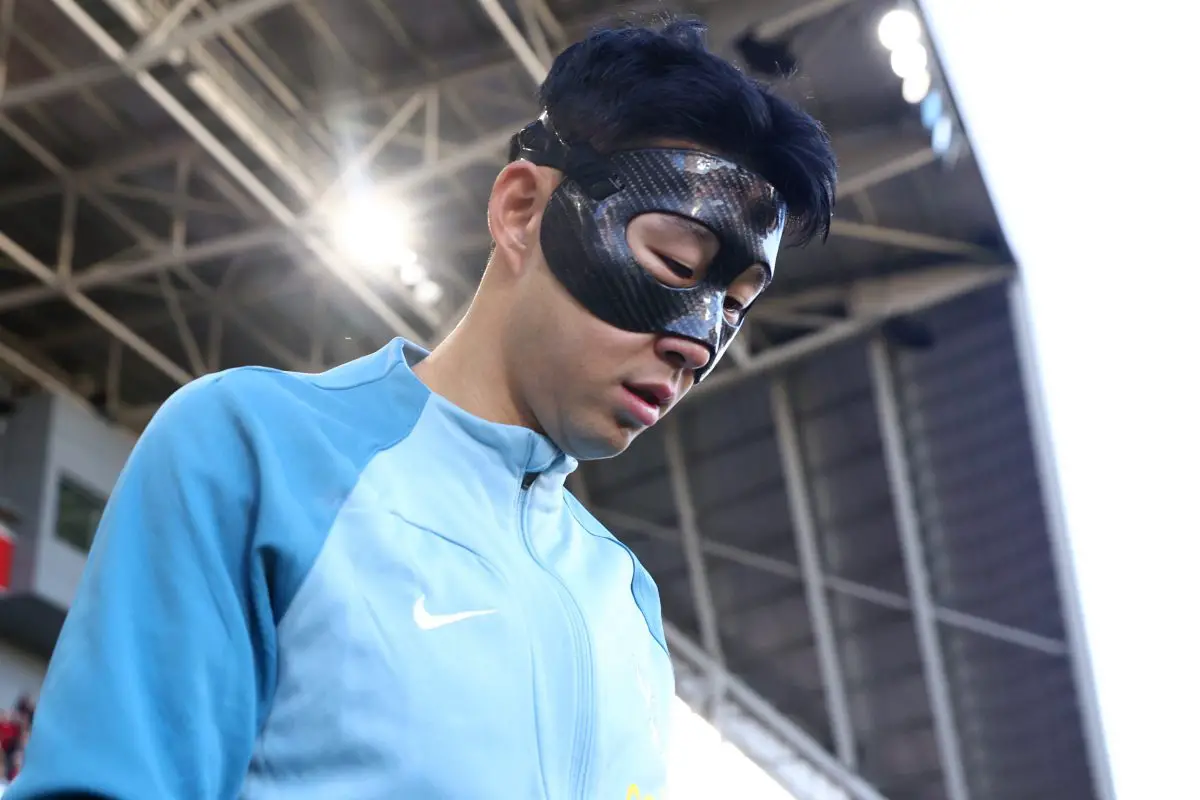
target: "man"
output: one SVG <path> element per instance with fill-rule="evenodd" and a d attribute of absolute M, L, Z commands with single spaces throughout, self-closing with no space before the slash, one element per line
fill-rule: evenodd
<path fill-rule="evenodd" d="M 674 23 L 661 30 L 634 28 L 598 32 L 560 55 L 541 89 L 542 117 L 514 137 L 513 160 L 497 177 L 487 210 L 494 251 L 472 307 L 457 330 L 428 356 L 402 342 L 317 376 L 246 367 L 198 380 L 169 399 L 141 438 L 112 496 L 46 680 L 24 771 L 7 800 L 84 795 L 133 800 L 184 798 L 548 798 L 552 800 L 663 798 L 666 725 L 673 685 L 655 585 L 635 557 L 563 489 L 578 460 L 614 456 L 673 407 L 712 368 L 771 276 L 785 226 L 804 241 L 828 229 L 836 170 L 827 136 L 812 118 L 767 93 L 706 49 L 697 24 Z"/>
<path fill-rule="evenodd" d="M 3 778 L 9 782 L 17 775 L 21 767 L 23 752 L 34 717 L 34 703 L 28 695 L 21 695 L 18 699 L 12 714 L 0 714 L 0 748 L 3 752 L 5 761 Z"/>

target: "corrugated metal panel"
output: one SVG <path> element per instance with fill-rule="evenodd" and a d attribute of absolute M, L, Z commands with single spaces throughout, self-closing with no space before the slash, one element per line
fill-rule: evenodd
<path fill-rule="evenodd" d="M 788 380 L 806 465 L 820 542 L 826 570 L 835 575 L 899 593 L 906 590 L 892 515 L 890 495 L 865 358 L 861 343 L 853 343 L 831 349 L 803 364 Z"/>
<path fill-rule="evenodd" d="M 934 597 L 940 605 L 1054 639 L 1062 638 L 1063 625 L 1007 302 L 1002 289 L 966 297 L 929 312 L 926 318 L 938 342 L 929 351 L 897 355 L 898 390 L 903 408 Z M 1028 800 L 1032 798 L 1089 798 L 1092 793 L 1075 691 L 1067 655 L 1041 652 L 943 625 L 943 645 L 972 800 Z"/>
<path fill-rule="evenodd" d="M 904 596 L 907 590 L 865 351 L 862 342 L 854 342 L 824 352 L 799 366 L 788 379 L 809 484 L 825 574 Z M 932 738 L 931 716 L 913 624 L 908 612 L 882 606 L 836 593 L 829 598 L 862 772 L 890 798 L 939 798 L 942 783 L 937 754 Z"/>

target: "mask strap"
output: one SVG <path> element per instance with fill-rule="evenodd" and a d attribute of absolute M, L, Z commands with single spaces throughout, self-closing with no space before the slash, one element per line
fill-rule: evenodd
<path fill-rule="evenodd" d="M 554 129 L 547 113 L 543 112 L 540 118 L 515 134 L 510 143 L 510 162 L 519 158 L 541 166 L 558 169 L 580 186 L 588 196 L 597 201 L 603 200 L 620 190 L 623 186 L 614 173 L 608 160 L 587 143 L 568 145 L 558 135 Z"/>

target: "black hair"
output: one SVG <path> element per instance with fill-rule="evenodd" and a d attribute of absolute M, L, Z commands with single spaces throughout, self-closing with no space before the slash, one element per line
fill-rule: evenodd
<path fill-rule="evenodd" d="M 707 49 L 705 38 L 707 27 L 699 21 L 672 20 L 656 26 L 630 25 L 596 30 L 585 39 L 567 48 L 557 57 L 540 89 L 538 98 L 560 136 L 567 144 L 588 143 L 602 153 L 644 145 L 654 140 L 679 139 L 709 149 L 762 175 L 782 196 L 793 219 L 792 234 L 801 244 L 828 235 L 835 198 L 837 164 L 827 133 L 818 121 L 800 108 L 772 93 L 768 87 L 743 74 L 737 67 Z"/>

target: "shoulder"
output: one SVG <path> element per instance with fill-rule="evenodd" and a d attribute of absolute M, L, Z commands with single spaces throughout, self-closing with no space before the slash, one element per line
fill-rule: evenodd
<path fill-rule="evenodd" d="M 378 351 L 322 373 L 308 374 L 258 367 L 242 367 L 205 376 L 180 389 L 162 406 L 145 433 L 156 438 L 203 436 L 228 445 L 236 443 L 251 449 L 289 447 L 300 441 L 325 445 L 334 450 L 377 451 L 406 437 L 423 410 L 429 392 L 404 366 L 403 343 L 398 340 Z"/>
<path fill-rule="evenodd" d="M 257 549 L 272 552 L 270 583 L 274 592 L 273 609 L 279 614 L 288 607 L 319 555 L 340 510 L 374 456 L 406 438 L 422 413 L 429 392 L 406 368 L 400 342 L 321 374 L 303 374 L 257 367 L 240 368 L 205 376 L 180 389 L 164 404 L 146 430 L 127 469 L 141 480 L 182 488 L 192 512 L 199 509 L 223 521 L 211 531 L 233 553 L 231 542 L 249 536 Z"/>

